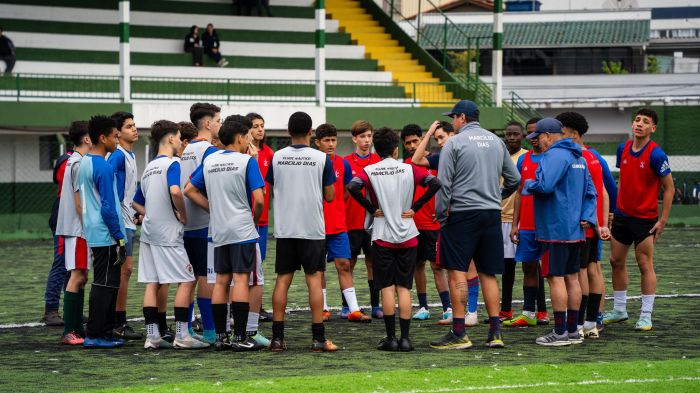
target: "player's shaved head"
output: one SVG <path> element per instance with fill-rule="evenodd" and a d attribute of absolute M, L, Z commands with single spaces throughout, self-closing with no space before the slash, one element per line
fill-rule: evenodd
<path fill-rule="evenodd" d="M 288 124 L 288 128 L 289 134 L 293 137 L 302 137 L 308 134 L 312 127 L 312 121 L 311 116 L 304 112 L 295 112 L 290 116 Z"/>
<path fill-rule="evenodd" d="M 221 113 L 221 108 L 213 104 L 207 103 L 196 103 L 191 106 L 190 111 L 190 120 L 198 129 L 202 128 L 201 122 L 204 118 L 209 117 L 215 117 L 217 113 Z"/>
<path fill-rule="evenodd" d="M 222 126 L 219 132 L 219 139 L 221 143 L 225 146 L 229 146 L 235 142 L 236 135 L 246 135 L 249 131 L 250 127 L 247 125 L 236 120 L 230 119 L 233 116 L 229 116 Z M 241 117 L 245 118 L 246 117 L 240 116 Z"/>
<path fill-rule="evenodd" d="M 88 121 L 75 121 L 71 123 L 68 131 L 69 137 L 74 146 L 78 146 L 82 145 L 84 137 L 89 134 Z"/>
<path fill-rule="evenodd" d="M 163 140 L 163 139 L 169 135 L 177 135 L 178 131 L 179 131 L 178 124 L 168 120 L 158 120 L 151 125 L 151 138 L 155 144 L 160 144 Z"/>

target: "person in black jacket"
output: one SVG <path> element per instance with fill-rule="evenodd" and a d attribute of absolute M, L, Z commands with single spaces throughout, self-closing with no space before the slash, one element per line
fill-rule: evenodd
<path fill-rule="evenodd" d="M 184 42 L 184 51 L 187 53 L 192 53 L 193 65 L 196 66 L 203 66 L 203 51 L 202 42 L 199 35 L 199 28 L 197 25 L 193 25 L 190 30 L 190 31 L 186 36 Z"/>
<path fill-rule="evenodd" d="M 0 27 L 0 60 L 5 62 L 6 66 L 5 71 L 5 75 L 9 75 L 12 71 L 14 67 L 16 59 L 16 54 L 15 47 L 13 43 L 8 37 L 4 36 L 4 31 L 2 27 Z"/>
<path fill-rule="evenodd" d="M 221 67 L 225 67 L 230 63 L 224 58 L 223 58 L 220 52 L 220 42 L 216 31 L 213 26 L 213 24 L 209 23 L 206 28 L 206 32 L 202 35 L 202 39 L 204 46 L 204 52 L 217 63 Z"/>

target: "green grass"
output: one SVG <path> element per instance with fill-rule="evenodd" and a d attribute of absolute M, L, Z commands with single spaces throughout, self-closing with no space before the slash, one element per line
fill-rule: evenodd
<path fill-rule="evenodd" d="M 681 377 L 698 377 L 700 342 L 695 324 L 700 297 L 657 298 L 654 312 L 655 330 L 643 334 L 632 330 L 640 305 L 638 300 L 629 301 L 630 322 L 607 327 L 600 340 L 569 348 L 552 349 L 535 346 L 534 339 L 549 328 L 503 330 L 507 348 L 500 350 L 488 350 L 481 345 L 487 332 L 485 324 L 472 328 L 468 331 L 476 346 L 470 350 L 441 352 L 429 349 L 427 343 L 447 330 L 435 324 L 437 308 L 429 321 L 412 323 L 411 334 L 417 351 L 409 354 L 388 354 L 373 349 L 383 334 L 383 323 L 376 321 L 368 325 L 349 324 L 335 316 L 327 326 L 327 335 L 342 348 L 337 354 L 313 354 L 309 352 L 310 331 L 308 311 L 288 314 L 286 333 L 291 351 L 280 354 L 265 352 L 246 354 L 166 351 L 143 352 L 140 341 L 109 352 L 60 347 L 57 343 L 61 329 L 44 327 L 0 329 L 0 363 L 0 391 L 45 391 L 58 392 L 97 389 L 147 391 L 247 391 L 269 387 L 279 391 L 432 391 L 443 388 L 450 392 L 461 386 L 484 387 L 552 381 L 557 383 L 549 388 L 559 391 L 661 391 L 697 391 L 698 381 L 677 379 Z M 52 242 L 32 240 L 0 243 L 0 266 L 3 272 L 0 295 L 0 324 L 37 322 L 43 311 L 43 293 L 47 271 L 52 259 Z M 669 228 L 658 242 L 655 258 L 659 294 L 700 294 L 700 283 L 697 279 L 700 230 Z M 143 286 L 136 283 L 136 270 L 130 283 L 129 317 L 140 317 Z M 302 277 L 297 277 L 290 291 L 289 309 L 306 307 L 306 292 Z M 264 302 L 269 309 L 271 288 L 274 281 L 274 242 L 271 238 L 265 265 L 267 287 Z M 369 304 L 364 264 L 359 263 L 356 270 L 355 281 L 360 304 Z M 340 297 L 335 270 L 329 265 L 327 276 L 330 306 L 340 306 Z M 639 274 L 630 257 L 630 296 L 639 295 Z M 439 302 L 429 273 L 428 294 L 430 302 Z M 522 299 L 518 271 L 514 294 L 515 299 Z M 578 381 L 612 380 L 594 385 L 578 385 Z M 620 382 L 630 378 L 651 380 L 637 383 Z M 542 387 L 518 388 L 520 391 L 542 391 Z M 270 324 L 262 324 L 263 334 L 270 335 Z M 609 265 L 603 264 L 609 289 Z M 143 323 L 134 321 L 133 326 L 143 332 Z M 606 244 L 603 260 L 609 258 Z M 522 304 L 516 303 L 513 308 L 518 312 Z"/>

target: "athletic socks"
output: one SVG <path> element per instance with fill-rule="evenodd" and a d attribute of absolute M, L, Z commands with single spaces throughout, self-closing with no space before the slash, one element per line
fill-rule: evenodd
<path fill-rule="evenodd" d="M 126 316 L 126 311 L 115 311 L 115 326 L 121 326 L 127 323 Z"/>
<path fill-rule="evenodd" d="M 473 313 L 477 311 L 478 304 L 479 286 L 479 280 L 478 276 L 468 280 L 468 312 Z"/>
<path fill-rule="evenodd" d="M 247 321 L 246 331 L 249 336 L 253 336 L 257 333 L 259 325 L 259 320 L 260 316 L 259 312 L 257 312 L 249 311 Z"/>
<path fill-rule="evenodd" d="M 318 342 L 324 342 L 326 341 L 324 324 L 322 323 L 312 323 L 312 327 L 311 327 L 313 339 L 314 340 Z"/>
<path fill-rule="evenodd" d="M 232 329 L 231 322 L 231 317 L 232 319 L 231 312 L 231 307 L 230 303 L 227 303 L 226 306 L 227 306 L 226 321 L 226 331 L 227 333 L 231 332 L 231 327 Z"/>
<path fill-rule="evenodd" d="M 194 302 L 191 302 L 189 307 L 188 316 L 188 330 L 191 330 L 192 328 L 192 322 L 194 319 Z"/>
<path fill-rule="evenodd" d="M 501 325 L 499 316 L 490 316 L 489 319 L 489 334 L 488 332 L 489 337 L 492 337 L 500 333 L 500 327 Z"/>
<path fill-rule="evenodd" d="M 408 338 L 409 338 L 410 327 L 411 319 L 407 319 L 399 318 L 400 325 L 401 339 Z"/>
<path fill-rule="evenodd" d="M 148 339 L 158 341 L 161 337 L 158 325 L 158 307 L 143 307 L 143 311 Z"/>
<path fill-rule="evenodd" d="M 227 332 L 227 326 L 226 328 L 228 317 L 228 308 L 227 304 L 212 304 L 212 310 L 215 326 L 215 331 L 218 336 Z"/>
<path fill-rule="evenodd" d="M 78 308 L 80 304 L 80 299 L 81 294 L 67 291 L 65 291 L 64 294 L 63 314 L 64 320 L 64 335 L 73 332 L 82 333 L 82 309 Z"/>
<path fill-rule="evenodd" d="M 342 306 L 350 308 L 349 304 L 344 295 L 344 290 L 341 289 L 341 296 Z"/>
<path fill-rule="evenodd" d="M 358 311 L 361 309 L 360 308 L 357 301 L 355 289 L 354 287 L 350 287 L 343 290 L 342 291 L 343 299 L 345 300 L 348 307 L 351 313 L 352 312 Z"/>
<path fill-rule="evenodd" d="M 513 289 L 515 278 L 515 271 L 516 263 L 513 258 L 504 258 L 504 270 L 502 276 L 502 288 L 501 290 L 502 294 L 501 301 L 501 311 L 508 312 L 512 311 L 512 297 Z"/>
<path fill-rule="evenodd" d="M 569 309 L 568 311 L 567 309 L 567 331 L 570 333 L 574 333 L 578 331 L 578 310 L 573 310 Z"/>
<path fill-rule="evenodd" d="M 447 311 L 447 309 L 451 308 L 451 304 L 450 295 L 449 291 L 442 291 L 444 292 L 439 292 L 439 296 L 442 304 L 443 312 Z"/>
<path fill-rule="evenodd" d="M 322 289 L 323 297 L 323 309 L 325 310 L 329 310 L 329 308 L 327 302 L 327 292 L 326 288 L 324 288 Z"/>
<path fill-rule="evenodd" d="M 427 293 L 419 293 L 417 294 L 419 303 L 419 307 L 422 308 L 428 309 L 427 297 Z"/>
<path fill-rule="evenodd" d="M 247 302 L 231 302 L 231 310 L 233 315 L 234 323 L 233 329 L 234 333 L 235 340 L 238 342 L 243 342 L 246 338 L 246 332 L 248 315 L 250 310 L 249 303 Z"/>
<path fill-rule="evenodd" d="M 377 289 L 375 289 L 374 282 L 373 280 L 368 280 L 368 284 L 370 292 L 371 307 L 379 307 L 379 292 L 381 292 Z"/>
<path fill-rule="evenodd" d="M 273 339 L 275 338 L 284 339 L 284 321 L 273 321 L 272 326 Z"/>
<path fill-rule="evenodd" d="M 463 318 L 453 318 L 453 325 L 452 330 L 455 335 L 460 338 L 464 336 L 465 334 L 465 319 Z"/>
<path fill-rule="evenodd" d="M 215 329 L 214 324 L 214 320 L 213 320 L 211 299 L 201 297 L 197 297 L 197 302 L 200 312 L 203 326 L 203 330 L 208 331 L 212 331 Z"/>
<path fill-rule="evenodd" d="M 166 312 L 158 312 L 158 326 L 160 335 L 162 336 L 166 333 L 168 329 L 167 322 Z"/>
<path fill-rule="evenodd" d="M 386 336 L 389 338 L 395 338 L 396 336 L 395 321 L 395 315 L 387 315 L 385 314 L 383 319 L 385 324 Z"/>
<path fill-rule="evenodd" d="M 627 291 L 623 291 L 615 291 L 613 292 L 614 302 L 614 306 L 613 306 L 615 311 L 626 312 L 627 295 Z"/>
<path fill-rule="evenodd" d="M 524 300 L 523 311 L 528 312 L 535 313 L 535 305 L 537 296 L 538 288 L 525 286 L 523 288 Z"/>
<path fill-rule="evenodd" d="M 577 324 L 580 326 L 582 326 L 584 322 L 586 314 L 588 304 L 589 300 L 589 295 L 582 295 L 581 300 L 580 307 L 578 311 L 578 315 Z"/>
<path fill-rule="evenodd" d="M 651 314 L 653 310 L 654 301 L 655 299 L 655 295 L 653 294 L 651 295 L 642 295 L 642 299 L 641 312 L 640 317 L 651 317 Z"/>
<path fill-rule="evenodd" d="M 564 311 L 554 311 L 553 313 L 555 325 L 554 330 L 557 335 L 561 336 L 567 332 L 567 320 L 566 322 L 567 313 Z"/>
<path fill-rule="evenodd" d="M 186 307 L 175 307 L 174 310 L 176 325 L 176 338 L 181 339 L 185 338 L 189 336 L 189 332 L 188 323 L 190 322 L 190 318 L 189 309 Z"/>
<path fill-rule="evenodd" d="M 541 267 L 538 262 L 538 275 L 539 281 L 538 281 L 537 304 L 537 312 L 547 312 L 546 298 L 545 291 L 545 286 L 544 279 L 541 274 Z"/>

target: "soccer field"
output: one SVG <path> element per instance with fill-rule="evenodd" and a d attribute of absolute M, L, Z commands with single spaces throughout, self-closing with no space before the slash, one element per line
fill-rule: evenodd
<path fill-rule="evenodd" d="M 636 297 L 628 303 L 631 321 L 607 327 L 599 340 L 565 348 L 546 348 L 534 345 L 534 339 L 550 328 L 504 329 L 505 349 L 487 350 L 482 344 L 486 337 L 486 324 L 471 328 L 468 333 L 476 345 L 472 349 L 461 351 L 436 351 L 428 348 L 428 341 L 444 333 L 449 327 L 436 326 L 438 307 L 434 307 L 431 320 L 412 323 L 411 332 L 416 351 L 411 353 L 389 353 L 377 351 L 374 346 L 384 333 L 384 323 L 376 320 L 367 325 L 351 324 L 334 316 L 326 328 L 327 336 L 342 348 L 338 353 L 313 354 L 309 352 L 310 328 L 303 277 L 298 276 L 291 289 L 288 320 L 286 334 L 291 350 L 278 354 L 267 352 L 237 354 L 208 351 L 191 352 L 168 350 L 145 352 L 141 342 L 132 342 L 117 350 L 89 350 L 63 347 L 58 344 L 62 329 L 44 327 L 36 323 L 43 313 L 43 291 L 52 256 L 51 241 L 0 242 L 0 265 L 2 269 L 0 306 L 0 391 L 47 391 L 56 392 L 85 390 L 178 391 L 358 391 L 447 392 L 495 390 L 540 391 L 544 389 L 569 392 L 586 391 L 700 391 L 700 336 L 695 324 L 700 305 L 700 268 L 700 228 L 674 229 L 666 230 L 658 245 L 656 255 L 658 288 L 654 314 L 654 331 L 636 333 L 632 327 L 638 316 L 640 303 Z M 141 317 L 142 286 L 137 283 L 135 273 L 130 284 L 129 318 Z M 274 242 L 271 238 L 266 264 L 267 286 L 264 304 L 269 308 L 273 282 Z M 340 306 L 340 293 L 334 268 L 330 265 L 327 276 L 330 306 Z M 355 276 L 360 304 L 369 304 L 364 264 L 359 263 Z M 630 258 L 630 296 L 639 296 L 639 273 Z M 433 283 L 428 282 L 429 302 L 439 301 Z M 516 279 L 514 299 L 522 299 L 521 283 Z M 270 324 L 262 324 L 263 334 L 270 336 Z M 609 265 L 603 264 L 610 291 Z M 143 330 L 141 320 L 132 322 L 135 328 Z M 519 312 L 521 303 L 515 302 L 514 311 Z M 480 318 L 486 315 L 480 306 Z M 604 261 L 609 248 L 606 244 Z"/>

